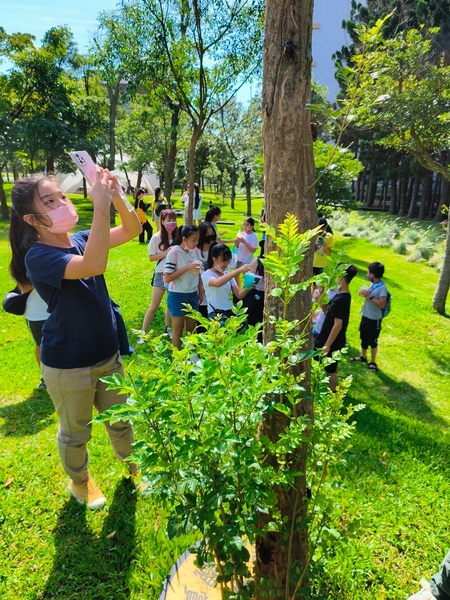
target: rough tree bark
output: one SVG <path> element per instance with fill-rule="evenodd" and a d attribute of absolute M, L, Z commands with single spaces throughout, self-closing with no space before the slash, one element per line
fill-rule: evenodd
<path fill-rule="evenodd" d="M 277 0 L 266 0 L 262 101 L 263 113 L 263 133 L 265 184 L 265 212 L 267 222 L 274 228 L 283 221 L 287 213 L 295 213 L 303 231 L 318 225 L 314 186 L 314 163 L 309 111 L 305 108 L 310 101 L 311 81 L 311 40 L 313 0 L 292 0 L 288 3 Z M 306 516 L 306 486 L 304 478 L 299 478 L 295 489 L 277 489 L 278 506 L 286 519 L 286 531 L 293 527 L 292 547 L 280 544 L 280 535 L 273 532 L 257 540 L 256 576 L 258 580 L 264 577 L 281 581 L 285 599 L 292 597 L 295 586 L 289 579 L 289 571 L 294 561 L 298 561 L 302 569 L 308 565 L 308 531 L 304 528 L 300 530 L 295 526 Z M 276 440 L 286 424 L 285 416 L 278 412 L 267 418 L 261 426 L 262 433 Z M 310 293 L 297 295 L 289 307 L 287 319 L 303 318 L 310 311 Z M 266 313 L 280 318 L 282 310 L 278 300 L 270 296 L 272 281 L 266 278 Z M 299 278 L 305 279 L 312 274 L 312 252 L 303 263 Z M 298 414 L 308 414 L 312 417 L 312 407 L 310 401 L 306 399 L 295 407 Z M 297 471 L 304 472 L 306 463 L 306 446 L 295 459 Z M 274 333 L 271 325 L 265 322 L 264 337 L 266 341 L 272 339 Z M 306 369 L 306 389 L 309 384 L 309 367 L 303 364 Z M 267 243 L 267 249 L 271 251 L 271 239 Z"/>
<path fill-rule="evenodd" d="M 181 108 L 179 104 L 167 100 L 167 103 L 171 112 L 171 118 L 170 141 L 169 149 L 164 170 L 164 197 L 170 202 L 173 189 L 174 178 L 177 149 L 178 134 L 180 114 Z"/>

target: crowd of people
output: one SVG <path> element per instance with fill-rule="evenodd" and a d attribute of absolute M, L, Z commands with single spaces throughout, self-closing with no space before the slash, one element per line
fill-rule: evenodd
<path fill-rule="evenodd" d="M 78 219 L 75 208 L 51 177 L 36 175 L 17 181 L 13 187 L 10 238 L 12 251 L 11 274 L 23 291 L 33 290 L 25 316 L 36 343 L 36 358 L 40 364 L 42 376 L 41 386 L 47 386 L 59 418 L 58 447 L 62 464 L 70 478 L 68 489 L 75 498 L 94 509 L 104 505 L 106 499 L 95 484 L 88 470 L 87 443 L 90 437 L 93 406 L 100 412 L 119 402 L 115 391 L 107 390 L 101 379 L 105 376 L 122 370 L 118 326 L 103 276 L 107 266 L 109 249 L 137 237 L 141 243 L 148 243 L 148 259 L 155 264 L 152 281 L 151 303 L 145 313 L 137 344 L 145 344 L 145 335 L 166 292 L 165 331 L 174 347 L 181 348 L 183 331 L 192 332 L 199 324 L 185 312 L 188 306 L 210 319 L 216 318 L 223 324 L 232 314 L 233 303 L 241 300 L 247 311 L 247 324 L 252 325 L 263 322 L 264 304 L 264 268 L 262 260 L 265 245 L 258 240 L 253 217 L 244 217 L 240 233 L 225 240 L 226 231 L 218 231 L 221 209 L 211 205 L 203 220 L 201 211 L 202 199 L 194 185 L 194 215 L 196 224 L 186 224 L 181 212 L 173 209 L 157 187 L 154 202 L 146 202 L 144 188 L 136 190 L 134 210 L 129 211 L 117 191 L 118 181 L 108 170 L 99 169 L 96 181 L 89 193 L 94 206 L 91 230 L 70 235 Z M 329 355 L 345 346 L 351 299 L 349 286 L 358 269 L 350 264 L 340 279 L 338 289 L 327 293 L 318 285 L 313 292 L 313 299 L 317 304 L 313 327 L 315 346 Z M 367 364 L 366 352 L 371 347 L 370 370 L 377 370 L 375 361 L 383 311 L 387 295 L 382 279 L 384 268 L 381 263 L 370 263 L 368 270 L 369 285 L 358 292 L 365 298 L 360 326 L 361 352 L 353 361 Z M 314 254 L 314 272 L 319 276 L 325 267 L 333 245 L 333 233 L 325 218 L 320 218 Z M 131 451 L 133 434 L 128 423 L 106 424 L 116 456 L 125 463 Z M 336 388 L 338 360 L 326 365 L 332 391 Z M 121 216 L 121 225 L 110 229 L 109 216 L 111 201 Z M 147 218 L 147 212 L 151 207 L 156 233 Z M 130 477 L 136 476 L 136 466 L 129 464 Z"/>

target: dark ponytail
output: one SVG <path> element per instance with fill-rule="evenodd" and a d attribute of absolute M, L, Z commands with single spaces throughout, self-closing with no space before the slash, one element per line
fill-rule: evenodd
<path fill-rule="evenodd" d="M 9 268 L 11 275 L 15 281 L 22 285 L 30 285 L 25 266 L 25 256 L 30 247 L 39 239 L 38 233 L 34 227 L 23 220 L 24 215 L 35 213 L 34 204 L 35 199 L 39 199 L 38 190 L 38 186 L 41 181 L 52 179 L 43 175 L 35 174 L 34 175 L 18 180 L 14 185 L 11 192 L 12 207 L 10 220 L 9 239 L 12 252 L 12 259 L 10 263 Z"/>
<path fill-rule="evenodd" d="M 199 186 L 197 183 L 194 183 L 194 208 L 197 209 L 198 209 L 200 203 L 200 199 Z"/>

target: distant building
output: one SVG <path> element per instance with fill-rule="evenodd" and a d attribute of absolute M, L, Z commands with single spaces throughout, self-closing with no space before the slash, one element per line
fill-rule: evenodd
<path fill-rule="evenodd" d="M 314 81 L 328 87 L 329 94 L 327 99 L 334 101 L 339 91 L 339 86 L 334 76 L 335 71 L 334 62 L 331 56 L 343 46 L 351 44 L 351 39 L 347 33 L 342 27 L 342 21 L 350 19 L 351 0 L 314 0 L 312 44 L 312 54 L 313 64 L 312 69 Z"/>

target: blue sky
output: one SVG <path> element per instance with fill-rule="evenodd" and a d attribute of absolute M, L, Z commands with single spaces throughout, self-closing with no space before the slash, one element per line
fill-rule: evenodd
<path fill-rule="evenodd" d="M 5 1 L 0 0 L 0 24 L 8 34 L 19 32 L 33 34 L 36 38 L 35 42 L 38 47 L 42 38 L 46 31 L 55 26 L 66 25 L 70 27 L 81 53 L 86 52 L 89 41 L 96 29 L 96 23 L 97 15 L 103 10 L 115 10 L 118 0 L 9 0 Z"/>

